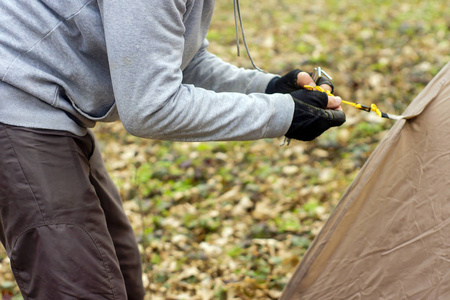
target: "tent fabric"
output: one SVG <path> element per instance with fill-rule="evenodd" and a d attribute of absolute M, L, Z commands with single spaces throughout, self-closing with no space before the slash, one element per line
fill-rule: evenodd
<path fill-rule="evenodd" d="M 396 122 L 369 158 L 308 250 L 279 300 L 312 299 L 316 300 L 339 299 L 450 299 L 450 88 L 450 63 L 448 63 L 410 104 L 403 115 L 408 119 Z"/>

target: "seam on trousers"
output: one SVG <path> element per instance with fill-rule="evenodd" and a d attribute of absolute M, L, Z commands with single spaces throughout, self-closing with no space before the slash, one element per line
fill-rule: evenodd
<path fill-rule="evenodd" d="M 108 279 L 112 293 L 114 299 L 116 299 L 116 294 L 114 291 L 113 285 L 112 284 L 110 271 L 107 265 L 103 255 L 93 237 L 82 227 L 78 225 L 76 225 L 85 231 L 93 241 L 95 244 L 102 258 L 103 266 L 104 264 L 105 271 L 108 276 Z M 87 165 L 88 165 L 89 169 L 89 175 L 91 174 L 91 170 L 90 159 L 92 156 L 95 150 L 95 143 L 93 138 L 88 131 L 86 135 L 92 143 L 90 153 L 85 157 Z M 74 138 L 69 138 L 69 140 L 68 144 L 70 148 L 75 153 L 77 153 L 77 146 L 75 141 Z M 81 173 L 83 173 L 83 171 L 79 163 L 79 162 L 76 161 L 76 158 L 73 154 L 72 159 L 74 160 L 74 164 L 76 168 L 78 168 Z M 95 189 L 95 188 L 90 181 L 89 182 L 94 190 L 95 195 L 96 194 Z M 75 225 L 76 224 L 64 223 L 60 223 L 63 224 Z"/>
<path fill-rule="evenodd" d="M 39 202 L 34 192 L 26 175 L 24 171 L 19 158 L 13 144 L 10 136 L 6 127 L 6 126 L 3 125 L 4 130 L 9 141 L 11 148 L 14 153 L 16 159 L 22 173 L 26 181 L 28 187 L 32 195 L 40 214 L 42 219 L 45 224 L 46 222 L 46 220 L 39 204 Z"/>
<path fill-rule="evenodd" d="M 15 267 L 15 263 L 13 259 L 11 258 L 10 259 L 10 263 L 11 269 L 14 275 L 14 277 L 16 281 L 18 286 L 21 291 L 25 289 L 25 286 L 22 280 L 22 276 L 21 278 L 20 273 Z M 27 295 L 23 295 L 22 293 L 22 295 L 24 298 L 24 300 L 28 299 Z M 12 256 L 13 249 L 11 252 L 11 256 Z"/>
<path fill-rule="evenodd" d="M 89 139 L 91 143 L 91 150 L 87 158 L 87 163 L 89 167 L 89 176 L 90 178 L 92 176 L 91 171 L 92 173 L 91 163 L 90 161 L 96 149 L 96 146 L 95 139 L 89 129 L 86 135 Z M 113 296 L 114 300 L 116 297 L 113 286 L 112 286 L 110 270 L 108 268 L 102 254 L 99 249 L 100 254 L 104 263 L 105 270 L 108 275 L 108 280 L 110 284 L 111 289 Z M 96 190 L 89 177 L 89 182 L 94 190 L 95 191 Z M 94 238 L 92 237 L 91 237 L 94 242 L 95 242 Z M 88 235 L 87 231 L 86 232 Z"/>
<path fill-rule="evenodd" d="M 14 263 L 13 254 L 15 247 L 15 245 L 22 235 L 26 234 L 28 231 L 42 227 L 48 227 L 52 225 L 69 225 L 80 228 L 92 241 L 96 248 L 101 258 L 102 263 L 104 270 L 108 277 L 108 280 L 113 299 L 117 299 L 116 296 L 113 285 L 111 281 L 111 275 L 105 259 L 100 247 L 97 242 L 91 234 L 84 228 L 78 224 L 74 223 L 62 222 L 53 222 L 55 223 L 50 223 L 31 227 L 24 231 L 19 234 L 15 240 L 13 247 L 12 245 L 11 258 L 11 266 L 14 273 L 17 274 L 16 279 L 17 283 L 22 286 L 21 289 L 22 290 L 26 289 L 21 279 L 20 272 L 14 267 Z M 28 297 L 24 296 L 24 300 Z"/>

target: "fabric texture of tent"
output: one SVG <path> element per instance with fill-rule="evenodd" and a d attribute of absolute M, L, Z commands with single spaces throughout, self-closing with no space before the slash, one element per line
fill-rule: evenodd
<path fill-rule="evenodd" d="M 312 299 L 316 300 L 341 299 L 450 299 L 450 63 L 448 63 L 410 104 L 404 113 L 406 120 L 397 121 L 369 158 L 308 250 L 279 300 Z"/>

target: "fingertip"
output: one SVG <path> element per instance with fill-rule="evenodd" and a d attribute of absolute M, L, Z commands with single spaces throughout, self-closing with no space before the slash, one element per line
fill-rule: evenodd
<path fill-rule="evenodd" d="M 332 109 L 338 109 L 340 106 L 342 102 L 342 99 L 338 96 L 328 96 L 328 103 L 327 108 Z"/>
<path fill-rule="evenodd" d="M 332 87 L 330 85 L 326 84 L 323 84 L 319 86 L 321 87 L 325 90 L 327 90 L 331 92 L 332 92 Z"/>

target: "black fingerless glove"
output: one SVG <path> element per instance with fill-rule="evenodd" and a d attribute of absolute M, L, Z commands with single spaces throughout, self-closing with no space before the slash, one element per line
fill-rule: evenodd
<path fill-rule="evenodd" d="M 332 94 L 334 90 L 334 86 L 331 81 L 332 80 L 330 80 L 326 77 L 322 76 L 317 79 L 316 84 L 317 86 L 321 86 L 322 84 L 326 84 L 330 86 L 331 88 L 331 92 Z"/>
<path fill-rule="evenodd" d="M 346 120 L 344 112 L 340 110 L 325 109 L 328 103 L 328 97 L 325 93 L 317 91 L 299 90 L 291 93 L 295 103 L 295 109 L 292 123 L 285 136 L 288 138 L 306 141 L 310 141 L 321 135 L 325 131 L 331 127 L 339 126 L 343 124 Z"/>
<path fill-rule="evenodd" d="M 302 72 L 299 68 L 288 73 L 282 77 L 276 77 L 271 80 L 268 85 L 265 92 L 267 94 L 282 93 L 286 94 L 294 92 L 303 88 L 297 84 L 297 77 L 300 72 Z M 319 77 L 316 83 L 319 86 L 323 84 L 328 84 L 331 88 L 333 93 L 334 87 L 331 81 L 327 78 L 322 76 L 323 77 Z M 309 75 L 313 75 L 310 72 Z"/>
<path fill-rule="evenodd" d="M 271 80 L 268 85 L 266 89 L 266 94 L 283 93 L 287 94 L 298 90 L 302 88 L 297 83 L 297 77 L 300 72 L 302 72 L 299 68 L 288 73 L 282 77 L 276 77 Z"/>

